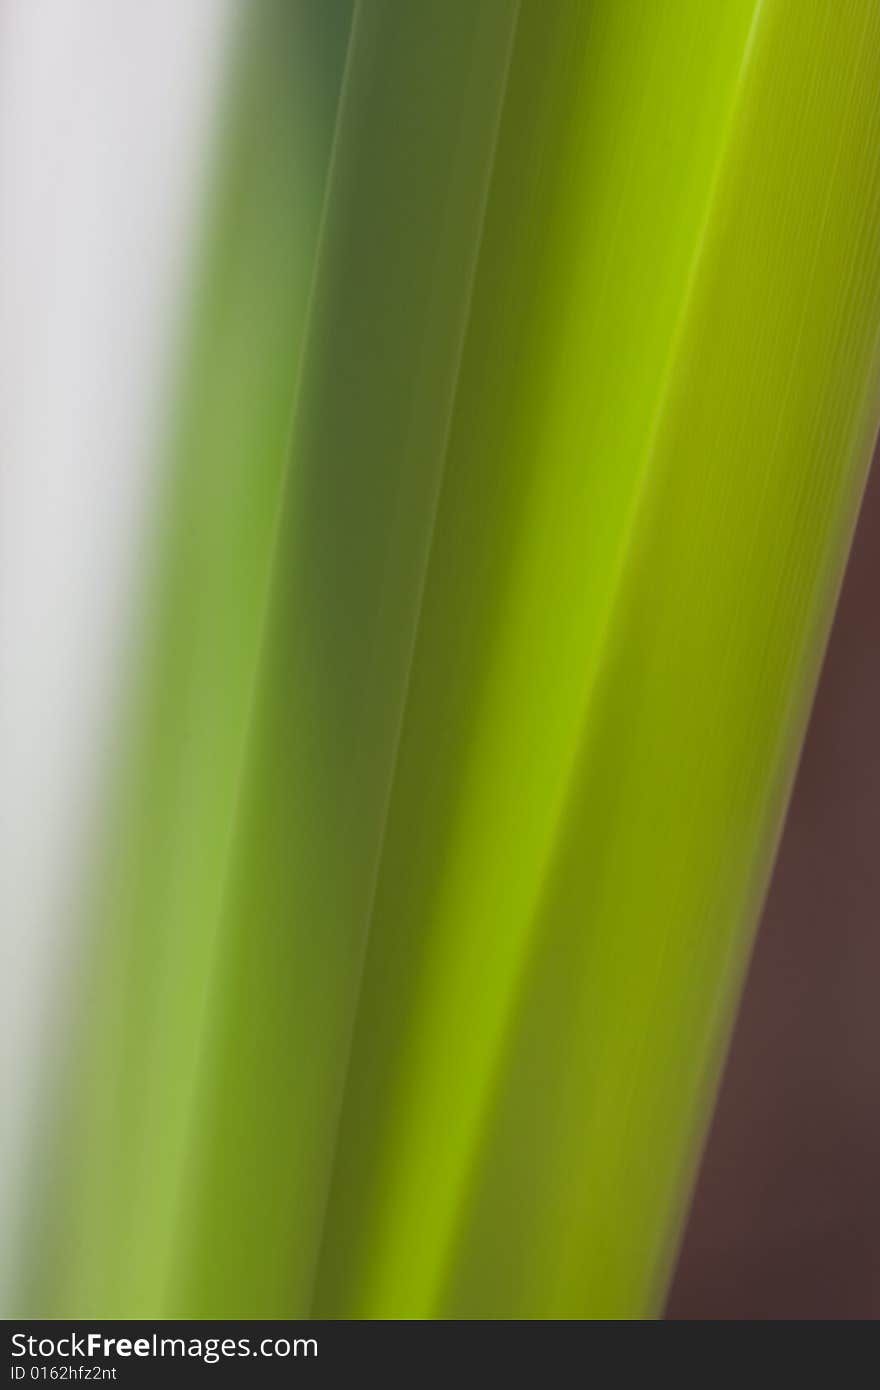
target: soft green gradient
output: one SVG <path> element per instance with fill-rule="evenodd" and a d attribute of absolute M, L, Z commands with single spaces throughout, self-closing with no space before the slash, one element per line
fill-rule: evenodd
<path fill-rule="evenodd" d="M 123 785 L 116 795 L 94 912 L 94 953 L 83 982 L 82 1058 L 68 1084 L 62 1163 L 44 1242 L 40 1242 L 39 1299 L 60 1316 L 153 1316 L 163 1305 L 176 1231 L 204 1015 L 267 596 L 267 582 L 288 444 L 295 382 L 351 12 L 351 0 L 255 0 L 246 11 L 234 84 L 225 114 L 217 175 L 170 450 L 167 495 L 157 529 L 158 564 L 132 691 L 133 709 L 123 733 Z"/>
<path fill-rule="evenodd" d="M 624 1317 L 659 1305 L 686 1174 L 763 892 L 877 425 L 878 326 L 880 322 L 880 167 L 880 12 L 875 5 L 765 4 L 755 29 L 680 335 L 674 341 L 640 502 L 597 671 L 573 753 L 571 774 L 491 1111 L 472 1159 L 470 1203 L 443 1308 L 459 1314 Z"/>
<path fill-rule="evenodd" d="M 223 954 L 215 980 L 215 1010 L 191 1201 L 193 1266 L 182 1306 L 195 1315 L 280 1315 L 307 1311 L 361 966 L 433 522 L 472 291 L 516 9 L 508 0 L 426 0 L 417 6 L 374 0 L 356 10 L 293 436 L 290 482 L 276 560 L 274 605 L 253 732 L 252 763 L 243 800 Z"/>
<path fill-rule="evenodd" d="M 704 3 L 558 5 L 524 4 L 451 443 L 376 905 L 318 1300 L 319 1310 L 341 1305 L 357 1316 L 435 1314 L 509 1022 L 607 630 L 678 323 L 748 40 L 752 2 L 708 10 Z M 525 1161 L 534 1139 L 512 1161 Z"/>
<path fill-rule="evenodd" d="M 147 656 L 133 766 L 111 845 L 84 1067 L 71 1094 L 81 1127 L 62 1154 L 55 1226 L 39 1249 L 59 1277 L 42 1281 L 35 1305 L 65 1315 L 571 1318 L 655 1316 L 790 783 L 880 412 L 880 6 L 859 0 L 359 0 L 349 35 L 347 4 L 266 2 L 244 65 L 247 100 L 230 126 L 230 162 L 191 360 L 154 640 Z"/>
<path fill-rule="evenodd" d="M 876 422 L 877 260 L 877 12 L 869 6 L 679 4 L 564 6 L 523 6 L 383 858 L 315 1306 L 319 1314 L 358 1316 L 630 1316 L 657 1307 L 665 1257 L 734 986 L 757 909 Z"/>

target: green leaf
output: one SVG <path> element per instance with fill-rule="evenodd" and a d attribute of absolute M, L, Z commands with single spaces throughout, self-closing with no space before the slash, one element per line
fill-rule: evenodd
<path fill-rule="evenodd" d="M 314 129 L 300 124 L 313 72 L 278 35 L 329 10 L 277 3 L 234 176 L 258 188 L 222 202 L 191 386 L 191 442 L 180 451 L 156 647 L 99 939 L 105 947 L 84 1071 L 90 1098 L 59 1203 L 77 1231 L 52 1308 L 81 1316 L 631 1318 L 657 1314 L 794 768 L 880 414 L 880 9 L 862 0 L 362 0 L 355 6 L 331 160 L 328 146 L 346 26 L 337 5 Z M 284 152 L 309 148 L 307 212 Z M 281 459 L 285 412 L 294 407 L 286 474 Z M 230 469 L 215 492 L 217 450 Z"/>
<path fill-rule="evenodd" d="M 58 1151 L 48 1162 L 49 1201 L 35 1255 L 35 1296 L 61 1317 L 153 1316 L 166 1295 L 190 1139 L 192 1109 L 235 810 L 239 793 L 288 445 L 294 392 L 351 11 L 351 0 L 254 0 L 237 41 L 241 50 L 218 141 L 218 164 L 169 448 L 166 494 L 155 531 L 156 566 L 120 744 L 120 784 L 112 793 L 110 822 L 90 910 L 92 934 L 83 982 L 78 1051 L 68 1076 Z"/>

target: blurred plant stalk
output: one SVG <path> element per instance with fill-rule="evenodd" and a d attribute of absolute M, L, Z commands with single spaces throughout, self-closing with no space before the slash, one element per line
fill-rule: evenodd
<path fill-rule="evenodd" d="M 262 11 L 247 121 L 236 127 L 192 361 L 156 638 L 100 916 L 105 949 L 78 1110 L 84 1135 L 60 1202 L 78 1230 L 58 1291 L 39 1306 L 76 1316 L 634 1318 L 657 1313 L 807 715 L 878 422 L 880 295 L 880 11 L 873 0 L 557 0 L 370 0 L 355 5 L 350 36 L 338 5 L 318 104 L 298 41 L 320 10 L 305 3 Z"/>
<path fill-rule="evenodd" d="M 97 888 L 90 906 L 93 930 L 83 988 L 82 1018 L 62 1116 L 36 1243 L 33 1300 L 63 1316 L 150 1316 L 164 1305 L 178 1224 L 216 941 L 254 690 L 302 339 L 351 13 L 351 0 L 257 0 L 243 8 L 232 79 L 218 144 L 218 165 L 169 453 L 166 494 L 158 520 L 155 576 L 122 735 L 122 761 Z"/>

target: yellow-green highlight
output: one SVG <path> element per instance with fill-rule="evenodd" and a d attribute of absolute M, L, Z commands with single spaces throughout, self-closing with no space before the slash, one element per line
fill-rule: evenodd
<path fill-rule="evenodd" d="M 240 281 L 233 233 L 221 233 L 194 353 L 193 447 L 181 450 L 153 671 L 145 680 L 146 729 L 114 851 L 94 1028 L 73 1100 L 86 1135 L 59 1153 L 55 1225 L 39 1248 L 59 1277 L 39 1284 L 31 1307 L 69 1316 L 631 1318 L 657 1315 L 814 686 L 880 412 L 880 8 L 858 0 L 357 0 L 350 32 L 339 0 L 317 122 L 304 118 L 312 69 L 280 40 L 318 9 L 276 3 L 264 92 L 308 170 L 305 223 L 298 182 L 266 164 Z M 234 185 L 257 178 L 272 117 L 256 105 Z M 208 501 L 216 456 L 228 452 L 232 480 L 216 516 Z M 217 227 L 236 228 L 234 191 Z"/>

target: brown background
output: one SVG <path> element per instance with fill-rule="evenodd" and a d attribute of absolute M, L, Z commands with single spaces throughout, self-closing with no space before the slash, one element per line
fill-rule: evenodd
<path fill-rule="evenodd" d="M 751 970 L 669 1302 L 668 1316 L 679 1319 L 843 1319 L 880 1317 L 880 602 L 880 461 L 877 457 L 868 487 Z"/>

